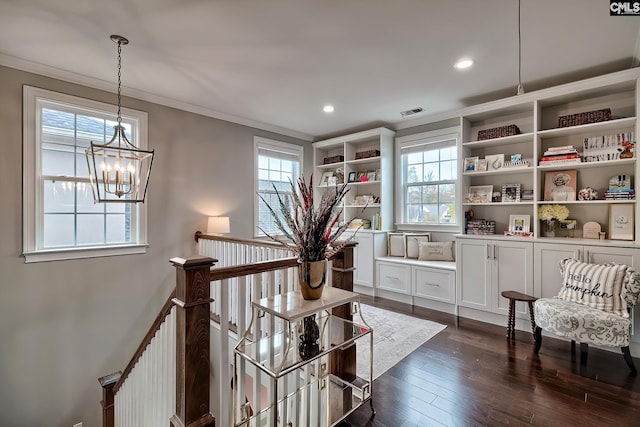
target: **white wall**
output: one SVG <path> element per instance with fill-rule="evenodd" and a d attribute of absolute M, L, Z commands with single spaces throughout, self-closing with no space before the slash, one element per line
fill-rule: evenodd
<path fill-rule="evenodd" d="M 0 426 L 54 426 L 69 427 L 81 420 L 86 427 L 101 426 L 101 390 L 96 378 L 124 368 L 174 285 L 175 275 L 167 260 L 175 256 L 189 256 L 195 253 L 194 231 L 206 227 L 206 215 L 230 215 L 232 236 L 253 237 L 253 136 L 258 135 L 305 146 L 305 171 L 311 172 L 312 146 L 304 141 L 124 97 L 123 106 L 149 112 L 149 147 L 156 150 L 148 196 L 150 246 L 147 254 L 79 260 L 26 264 L 21 256 L 22 248 L 22 84 L 29 85 L 111 103 L 117 99 L 112 94 L 0 66 L 0 147 L 0 323 Z"/>

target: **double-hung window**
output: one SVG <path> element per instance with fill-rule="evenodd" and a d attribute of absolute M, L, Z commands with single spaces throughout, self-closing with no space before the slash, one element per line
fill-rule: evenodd
<path fill-rule="evenodd" d="M 458 176 L 457 145 L 458 136 L 455 130 L 449 129 L 445 132 L 431 132 L 399 138 L 397 146 L 398 153 L 397 157 L 399 174 L 397 215 L 400 220 L 400 226 L 426 226 L 432 229 L 459 229 L 459 204 L 457 180 Z"/>
<path fill-rule="evenodd" d="M 271 213 L 265 203 L 272 207 L 282 220 L 275 188 L 283 199 L 292 195 L 290 182 L 295 183 L 302 173 L 303 147 L 291 144 L 255 136 L 254 143 L 256 166 L 256 192 L 255 211 L 256 237 L 265 236 L 265 232 L 272 236 L 281 234 Z"/>
<path fill-rule="evenodd" d="M 23 170 L 23 253 L 27 262 L 57 260 L 144 252 L 146 248 L 146 211 L 143 204 L 121 203 L 94 203 L 85 152 L 91 141 L 104 145 L 111 139 L 116 121 L 115 107 L 111 105 L 32 87 L 25 86 L 23 92 L 23 157 L 24 161 Z M 123 109 L 122 123 L 130 140 L 139 147 L 146 147 L 147 115 L 143 112 Z"/>

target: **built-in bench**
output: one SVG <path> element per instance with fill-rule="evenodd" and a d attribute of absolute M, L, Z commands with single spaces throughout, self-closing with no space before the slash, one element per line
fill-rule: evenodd
<path fill-rule="evenodd" d="M 456 265 L 456 261 L 424 261 L 410 258 L 387 256 L 375 258 L 376 277 L 375 294 L 378 296 L 410 304 L 452 313 L 455 313 Z"/>

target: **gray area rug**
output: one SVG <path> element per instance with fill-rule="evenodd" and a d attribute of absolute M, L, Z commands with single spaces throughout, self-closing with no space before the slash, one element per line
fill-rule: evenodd
<path fill-rule="evenodd" d="M 373 330 L 373 379 L 377 378 L 439 332 L 444 330 L 446 326 L 430 321 L 417 318 L 367 305 L 361 304 L 362 315 L 365 321 Z M 367 346 L 361 338 L 357 346 L 357 375 L 363 378 L 368 377 L 369 361 L 370 355 Z M 358 315 L 354 315 L 354 321 L 359 324 L 361 320 Z"/>

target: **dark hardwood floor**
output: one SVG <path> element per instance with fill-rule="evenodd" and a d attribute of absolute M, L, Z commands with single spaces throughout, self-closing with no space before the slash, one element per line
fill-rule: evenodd
<path fill-rule="evenodd" d="M 377 414 L 372 419 L 369 405 L 365 405 L 349 417 L 347 425 L 358 426 L 518 426 L 525 425 L 548 426 L 640 426 L 640 380 L 638 375 L 630 373 L 622 355 L 597 349 L 589 349 L 587 378 L 579 375 L 579 345 L 572 355 L 570 343 L 544 336 L 539 356 L 534 354 L 532 333 L 517 330 L 515 343 L 506 340 L 506 318 L 504 327 L 457 317 L 452 315 L 377 298 L 362 297 L 364 303 L 446 324 L 446 328 L 373 382 L 373 401 Z M 640 359 L 634 358 L 635 364 L 640 370 Z"/>

